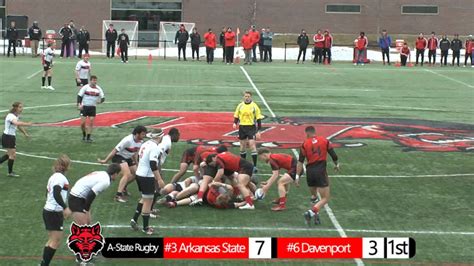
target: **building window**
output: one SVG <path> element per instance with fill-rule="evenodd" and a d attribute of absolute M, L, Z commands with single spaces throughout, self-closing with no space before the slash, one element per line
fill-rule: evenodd
<path fill-rule="evenodd" d="M 361 12 L 361 7 L 360 5 L 344 4 L 327 4 L 326 7 L 326 13 L 334 13 L 353 14 L 360 14 Z"/>
<path fill-rule="evenodd" d="M 401 14 L 406 15 L 437 15 L 439 14 L 439 10 L 438 6 L 426 5 L 403 5 L 401 8 Z"/>
<path fill-rule="evenodd" d="M 3 31 L 9 26 L 7 25 L 6 24 L 6 13 L 5 4 L 5 0 L 0 0 L 0 28 L 1 34 L 0 36 L 4 36 L 4 32 Z"/>
<path fill-rule="evenodd" d="M 158 31 L 159 29 L 160 21 L 181 21 L 181 11 L 167 11 L 145 10 L 112 10 L 112 20 L 116 20 L 139 21 L 139 31 Z"/>

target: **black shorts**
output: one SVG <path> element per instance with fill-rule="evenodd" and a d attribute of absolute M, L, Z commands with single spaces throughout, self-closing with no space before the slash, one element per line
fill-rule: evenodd
<path fill-rule="evenodd" d="M 86 213 L 86 201 L 84 198 L 80 198 L 72 195 L 70 194 L 68 198 L 68 205 L 71 211 L 73 212 L 77 212 Z"/>
<path fill-rule="evenodd" d="M 294 180 L 296 180 L 296 174 L 297 164 L 297 160 L 294 158 L 293 158 L 291 163 L 291 167 L 290 171 L 287 172 L 288 175 Z"/>
<path fill-rule="evenodd" d="M 254 168 L 253 164 L 252 164 L 244 159 L 241 159 L 240 162 L 240 166 L 239 164 L 240 169 L 239 170 L 239 174 L 246 174 L 250 176 L 254 175 L 253 174 L 253 170 Z"/>
<path fill-rule="evenodd" d="M 3 134 L 2 137 L 2 147 L 6 149 L 16 149 L 16 136 L 12 135 Z"/>
<path fill-rule="evenodd" d="M 136 176 L 136 179 L 138 184 L 138 188 L 142 195 L 153 197 L 156 189 L 155 186 L 155 178 L 153 177 L 148 177 Z"/>
<path fill-rule="evenodd" d="M 94 106 L 84 106 L 83 106 L 81 111 L 80 109 L 80 116 L 87 117 L 95 117 L 96 115 L 96 107 Z"/>
<path fill-rule="evenodd" d="M 132 159 L 132 158 L 127 159 L 121 156 L 116 154 L 112 159 L 112 163 L 116 163 L 121 164 L 126 162 L 129 167 L 130 167 L 134 165 L 135 165 L 135 163 Z"/>
<path fill-rule="evenodd" d="M 254 139 L 255 139 L 255 137 L 257 130 L 255 125 L 249 125 L 251 126 L 242 125 L 244 126 L 239 126 L 239 140 Z"/>
<path fill-rule="evenodd" d="M 52 65 L 51 62 L 49 62 L 45 61 L 43 67 L 44 71 L 48 71 L 48 70 L 52 69 Z"/>
<path fill-rule="evenodd" d="M 310 165 L 307 165 L 306 169 L 307 181 L 307 185 L 310 187 L 325 187 L 329 186 L 329 182 L 327 173 L 326 168 L 326 161 L 322 161 L 324 162 L 315 163 Z"/>
<path fill-rule="evenodd" d="M 185 188 L 186 187 L 182 187 L 180 183 L 181 182 L 175 182 L 173 183 L 174 189 L 175 191 L 180 192 L 184 190 Z"/>
<path fill-rule="evenodd" d="M 49 231 L 63 231 L 63 223 L 64 221 L 63 212 L 56 212 L 50 211 L 43 209 L 43 220 L 45 225 L 45 229 Z"/>
<path fill-rule="evenodd" d="M 89 82 L 89 80 L 87 79 L 80 79 L 80 82 L 76 81 L 78 80 L 76 79 L 75 78 L 76 86 L 80 87 L 79 86 L 81 87 L 88 84 Z"/>
<path fill-rule="evenodd" d="M 214 178 L 216 176 L 217 172 L 217 167 L 208 165 L 204 167 L 204 175 L 213 177 Z"/>

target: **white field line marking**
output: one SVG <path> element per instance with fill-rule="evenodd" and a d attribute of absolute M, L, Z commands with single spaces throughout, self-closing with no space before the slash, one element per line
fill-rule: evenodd
<path fill-rule="evenodd" d="M 31 79 L 32 78 L 43 71 L 44 70 L 40 70 L 27 77 L 27 79 Z"/>
<path fill-rule="evenodd" d="M 331 177 L 344 178 L 412 178 L 435 177 L 468 177 L 473 176 L 474 178 L 474 173 L 462 173 L 458 174 L 433 174 L 411 175 L 331 175 Z M 50 157 L 37 155 L 21 152 L 17 152 L 17 154 L 27 157 L 43 159 L 50 160 L 56 160 L 57 158 Z M 105 164 L 101 164 L 96 162 L 92 162 L 76 160 L 72 160 L 72 162 L 80 164 L 93 165 L 102 166 L 106 166 Z M 179 172 L 179 169 L 174 169 L 164 168 L 163 171 Z M 262 176 L 272 176 L 269 174 L 262 174 Z M 190 170 L 187 170 L 188 173 L 194 173 Z M 0 151 L 5 152 L 5 149 L 0 149 Z"/>
<path fill-rule="evenodd" d="M 273 118 L 277 117 L 270 107 L 261 93 L 252 80 L 245 69 L 241 66 L 240 67 L 240 68 L 246 77 L 249 82 L 252 86 L 259 96 L 263 103 L 266 107 L 270 113 Z"/>
<path fill-rule="evenodd" d="M 472 88 L 474 88 L 474 86 L 464 82 L 450 77 L 445 75 L 428 69 L 423 69 L 428 72 L 450 80 L 466 86 Z"/>
<path fill-rule="evenodd" d="M 303 227 L 253 227 L 225 226 L 190 226 L 168 225 L 156 225 L 155 228 L 164 229 L 191 230 L 232 230 L 255 231 L 286 231 L 293 232 L 297 231 L 306 232 L 338 232 L 338 230 L 329 228 Z M 412 234 L 429 235 L 451 235 L 470 236 L 474 236 L 474 232 L 452 231 L 437 231 L 415 230 L 383 230 L 361 229 L 344 229 L 348 232 L 359 233 L 387 234 L 397 234 L 401 236 L 404 236 Z M 104 228 L 130 228 L 130 225 L 123 225 L 114 224 L 110 225 L 103 225 Z"/>
<path fill-rule="evenodd" d="M 325 209 L 332 223 L 341 237 L 345 238 L 348 236 L 347 235 L 335 216 L 332 210 L 327 203 L 326 205 L 325 203 Z M 254 89 L 257 93 L 264 104 L 273 117 L 275 118 L 276 116 L 259 90 L 254 83 L 251 78 L 248 74 L 244 67 L 240 66 L 240 68 Z M 357 265 L 360 266 L 364 265 L 363 261 L 360 259 L 354 259 Z M 297 153 L 295 149 L 292 149 L 293 153 L 295 153 L 298 158 Z"/>

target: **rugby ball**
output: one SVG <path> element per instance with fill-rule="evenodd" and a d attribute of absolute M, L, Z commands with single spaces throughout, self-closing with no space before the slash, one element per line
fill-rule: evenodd
<path fill-rule="evenodd" d="M 258 200 L 263 200 L 265 198 L 265 194 L 262 188 L 258 188 L 255 192 L 255 198 Z"/>

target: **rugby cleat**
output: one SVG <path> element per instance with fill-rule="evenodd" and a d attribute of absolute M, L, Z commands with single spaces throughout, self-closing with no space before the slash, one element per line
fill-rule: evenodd
<path fill-rule="evenodd" d="M 18 177 L 21 175 L 19 175 L 14 172 L 12 172 L 8 174 L 8 177 Z"/>
<path fill-rule="evenodd" d="M 155 230 L 151 227 L 147 227 L 146 229 L 142 229 L 142 232 L 146 234 L 147 235 L 153 235 L 154 231 Z"/>
<path fill-rule="evenodd" d="M 47 89 L 54 91 L 55 89 L 55 88 L 51 86 L 47 86 Z"/>
<path fill-rule="evenodd" d="M 282 211 L 286 209 L 286 206 L 278 205 L 279 206 L 275 206 L 270 209 L 273 211 Z"/>
<path fill-rule="evenodd" d="M 122 203 L 126 203 L 128 200 L 125 198 L 127 197 L 121 196 L 116 195 L 115 197 L 115 201 Z"/>
<path fill-rule="evenodd" d="M 201 206 L 203 204 L 203 200 L 201 199 L 197 199 L 195 200 L 194 200 L 188 205 L 193 206 Z"/>
<path fill-rule="evenodd" d="M 315 204 L 319 202 L 320 201 L 319 197 L 313 198 L 311 196 L 310 201 L 311 203 Z"/>
<path fill-rule="evenodd" d="M 137 222 L 135 220 L 131 219 L 130 224 L 130 225 L 132 229 L 132 230 L 136 231 L 140 230 L 139 229 Z"/>

